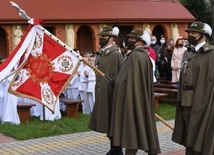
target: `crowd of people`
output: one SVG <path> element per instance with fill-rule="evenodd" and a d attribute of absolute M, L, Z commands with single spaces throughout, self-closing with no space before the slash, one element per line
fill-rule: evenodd
<path fill-rule="evenodd" d="M 156 36 L 152 36 L 151 39 L 151 46 L 155 52 L 156 54 L 156 59 L 155 66 L 156 64 L 155 77 L 157 78 L 161 78 L 169 80 L 173 83 L 178 83 L 179 79 L 181 64 L 183 57 L 184 52 L 187 50 L 188 42 L 186 38 L 179 38 L 175 41 L 171 38 L 170 38 L 167 43 L 165 39 L 162 35 L 161 37 L 159 45 L 158 42 L 156 38 Z"/>
<path fill-rule="evenodd" d="M 82 104 L 82 112 L 85 114 L 91 114 L 89 128 L 97 132 L 105 133 L 110 141 L 110 149 L 105 155 L 123 155 L 122 148 L 125 148 L 125 155 L 135 155 L 138 149 L 144 150 L 149 155 L 155 155 L 161 153 L 158 137 L 155 119 L 154 96 L 153 84 L 156 82 L 156 78 L 163 78 L 169 80 L 174 83 L 178 83 L 178 101 L 176 107 L 175 125 L 172 137 L 173 141 L 186 147 L 186 155 L 213 155 L 214 151 L 214 106 L 213 101 L 214 91 L 213 87 L 214 79 L 214 62 L 214 46 L 208 45 L 207 39 L 212 33 L 212 29 L 206 23 L 198 22 L 194 22 L 186 31 L 188 34 L 188 39 L 182 38 L 165 40 L 164 36 L 158 41 L 156 36 L 151 36 L 146 30 L 134 29 L 127 35 L 127 40 L 122 47 L 115 45 L 115 39 L 119 34 L 119 30 L 117 27 L 105 26 L 99 34 L 99 41 L 100 49 L 95 55 L 89 51 L 85 51 L 83 58 L 76 75 L 72 79 L 63 93 L 63 97 L 85 100 Z M 110 80 L 110 82 L 95 72 L 84 62 L 88 62 L 104 73 Z M 61 102 L 60 109 L 65 110 L 65 106 Z M 76 48 L 75 52 L 80 52 Z"/>

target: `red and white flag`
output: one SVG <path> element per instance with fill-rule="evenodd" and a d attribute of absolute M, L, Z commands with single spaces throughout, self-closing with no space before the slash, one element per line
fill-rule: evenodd
<path fill-rule="evenodd" d="M 16 74 L 10 85 L 9 91 L 15 95 L 33 99 L 39 102 L 45 106 L 54 113 L 55 109 L 55 105 L 58 98 L 60 94 L 65 88 L 70 81 L 76 73 L 76 71 L 80 63 L 79 58 L 74 55 L 59 44 L 47 35 L 40 29 L 35 24 L 35 35 L 34 44 L 29 56 L 25 64 Z"/>
<path fill-rule="evenodd" d="M 36 31 L 35 27 L 31 27 L 25 34 L 22 38 L 20 42 L 14 50 L 0 65 L 0 82 L 4 79 L 13 74 L 18 69 L 23 66 L 23 65 L 26 61 L 32 49 L 34 44 Z"/>

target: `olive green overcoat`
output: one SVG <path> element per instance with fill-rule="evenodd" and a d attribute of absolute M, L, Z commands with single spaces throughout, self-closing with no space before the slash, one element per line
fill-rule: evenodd
<path fill-rule="evenodd" d="M 97 74 L 96 76 L 95 95 L 95 102 L 93 110 L 91 116 L 89 124 L 89 128 L 95 131 L 108 134 L 110 129 L 110 125 L 112 108 L 113 92 L 113 88 L 109 82 L 103 77 Z M 113 80 L 115 80 L 121 66 L 123 58 L 122 59 L 122 55 L 119 51 L 119 48 L 114 45 L 104 50 L 106 51 L 100 51 L 96 54 L 95 63 L 96 67 L 105 74 Z"/>
<path fill-rule="evenodd" d="M 129 149 L 139 149 L 143 150 L 148 151 L 153 154 L 159 153 L 160 149 L 159 145 L 156 125 L 155 120 L 154 104 L 153 99 L 154 95 L 153 86 L 153 75 L 152 64 L 150 59 L 147 53 L 143 47 L 135 49 L 129 54 L 127 58 L 123 63 L 116 80 L 115 83 L 114 97 L 112 118 L 110 135 L 113 136 L 113 146 L 120 146 Z"/>
<path fill-rule="evenodd" d="M 194 151 L 201 152 L 201 155 L 213 155 L 214 151 L 214 46 L 206 44 L 202 47 L 201 47 L 197 53 L 186 51 L 184 55 L 183 65 L 181 69 L 181 73 L 179 85 L 178 101 L 176 110 L 175 123 L 174 131 L 172 136 L 172 140 L 187 147 L 191 147 Z M 189 117 L 189 122 L 188 126 L 185 125 L 183 113 L 183 106 L 192 108 L 191 109 Z M 193 86 L 193 90 L 186 90 L 184 89 L 187 84 Z"/>

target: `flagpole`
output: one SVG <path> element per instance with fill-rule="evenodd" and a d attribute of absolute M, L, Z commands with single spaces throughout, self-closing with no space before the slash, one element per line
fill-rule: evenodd
<path fill-rule="evenodd" d="M 59 39 L 40 25 L 37 25 L 38 28 L 51 38 L 60 45 L 69 51 L 75 56 L 81 60 L 79 61 L 82 61 L 96 72 L 103 77 L 105 77 L 108 82 L 111 83 L 113 82 L 112 79 L 98 69 L 90 64 L 82 58 L 82 56 L 77 53 L 72 49 L 69 47 Z M 25 11 L 20 8 L 16 3 L 10 1 L 11 5 L 16 8 L 19 12 L 19 15 L 23 18 L 27 20 L 28 20 L 32 19 L 27 15 Z M 172 129 L 174 128 L 170 125 L 162 118 L 156 114 L 155 113 L 155 117 L 166 125 L 170 128 Z"/>
<path fill-rule="evenodd" d="M 171 125 L 158 115 L 155 113 L 155 117 L 168 127 L 173 130 L 174 129 Z"/>
<path fill-rule="evenodd" d="M 51 38 L 60 45 L 69 51 L 75 56 L 81 60 L 79 61 L 82 61 L 96 72 L 103 77 L 105 77 L 106 80 L 110 83 L 112 83 L 112 79 L 105 74 L 95 67 L 91 65 L 91 64 L 84 60 L 82 56 L 77 53 L 72 49 L 69 47 L 63 42 L 47 30 L 43 27 L 41 25 L 37 25 L 38 28 Z M 19 15 L 23 18 L 29 21 L 32 18 L 28 16 L 25 11 L 20 8 L 16 3 L 10 1 L 11 5 L 17 9 L 19 11 Z"/>

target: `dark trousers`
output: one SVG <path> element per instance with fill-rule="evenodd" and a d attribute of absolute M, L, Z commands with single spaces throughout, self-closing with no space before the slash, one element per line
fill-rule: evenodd
<path fill-rule="evenodd" d="M 165 77 L 164 70 L 162 66 L 160 65 L 158 65 L 159 78 L 160 77 Z"/>

